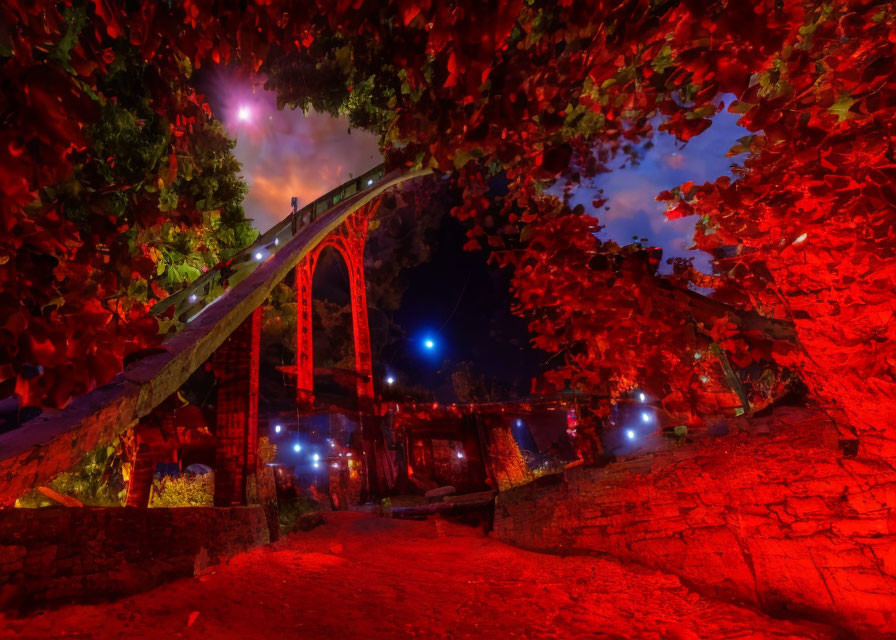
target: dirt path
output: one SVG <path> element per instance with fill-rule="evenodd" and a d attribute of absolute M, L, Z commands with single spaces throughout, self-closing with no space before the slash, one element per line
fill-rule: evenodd
<path fill-rule="evenodd" d="M 5 638 L 276 639 L 481 638 L 653 638 L 696 639 L 835 638 L 828 629 L 813 624 L 778 621 L 738 606 L 698 596 L 682 586 L 676 577 L 596 558 L 564 558 L 525 552 L 489 539 L 473 529 L 440 521 L 410 522 L 383 519 L 355 513 L 327 514 L 328 523 L 309 533 L 298 534 L 269 547 L 242 554 L 200 578 L 181 580 L 139 595 L 102 605 L 70 606 L 18 620 L 0 619 L 0 637 Z"/>

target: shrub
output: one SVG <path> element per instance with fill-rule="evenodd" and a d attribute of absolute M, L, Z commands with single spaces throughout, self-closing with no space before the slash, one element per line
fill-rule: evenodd
<path fill-rule="evenodd" d="M 148 506 L 156 508 L 214 506 L 214 473 L 200 475 L 186 474 L 177 477 L 169 476 L 154 479 L 152 495 Z"/>

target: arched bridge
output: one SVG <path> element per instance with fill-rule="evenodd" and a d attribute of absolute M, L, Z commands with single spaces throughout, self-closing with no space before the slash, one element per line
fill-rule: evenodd
<path fill-rule="evenodd" d="M 326 246 L 333 246 L 342 254 L 350 271 L 358 392 L 360 401 L 372 399 L 371 364 L 363 268 L 363 249 L 368 224 L 385 192 L 398 184 L 425 175 L 429 170 L 385 173 L 382 165 L 344 184 L 287 217 L 233 259 L 207 272 L 187 287 L 156 305 L 152 313 L 173 317 L 184 325 L 162 347 L 128 366 L 110 382 L 74 400 L 64 410 L 40 416 L 16 430 L 0 435 L 0 506 L 10 506 L 18 496 L 75 465 L 86 452 L 137 425 L 183 385 L 195 370 L 210 360 L 219 377 L 219 414 L 216 429 L 223 472 L 216 475 L 216 484 L 222 483 L 224 502 L 242 502 L 245 492 L 245 471 L 255 460 L 258 390 L 258 343 L 261 321 L 260 308 L 274 287 L 295 269 L 299 301 L 297 401 L 310 401 L 312 366 L 310 308 L 311 278 L 318 253 Z"/>

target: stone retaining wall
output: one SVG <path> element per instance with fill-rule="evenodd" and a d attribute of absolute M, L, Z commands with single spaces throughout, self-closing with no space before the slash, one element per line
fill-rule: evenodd
<path fill-rule="evenodd" d="M 677 574 L 699 590 L 749 602 L 772 614 L 801 616 L 833 623 L 864 638 L 896 638 L 896 470 L 884 460 L 850 459 L 830 444 L 831 428 L 823 414 L 786 408 L 752 426 L 761 434 L 735 433 L 596 468 L 575 468 L 558 477 L 498 495 L 493 536 L 528 549 L 564 553 L 605 553 Z"/>
<path fill-rule="evenodd" d="M 269 542 L 269 532 L 264 510 L 258 506 L 253 507 L 144 509 L 132 508 L 56 508 L 0 510 L 0 609 L 30 609 L 44 604 L 97 600 L 143 591 L 169 580 L 192 575 L 234 554 Z"/>

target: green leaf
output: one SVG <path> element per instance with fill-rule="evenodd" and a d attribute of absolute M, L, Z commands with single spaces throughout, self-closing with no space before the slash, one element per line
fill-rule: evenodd
<path fill-rule="evenodd" d="M 733 146 L 727 153 L 725 157 L 731 157 L 748 152 L 754 152 L 760 150 L 765 146 L 766 140 L 765 136 L 760 134 L 750 135 L 738 139 L 738 144 Z"/>
<path fill-rule="evenodd" d="M 454 154 L 453 161 L 456 169 L 460 169 L 471 160 L 478 158 L 482 154 L 475 150 L 470 150 L 460 149 Z"/>
<path fill-rule="evenodd" d="M 671 47 L 667 44 L 662 48 L 655 59 L 651 63 L 651 68 L 657 73 L 662 73 L 669 67 L 673 66 L 672 57 L 672 52 Z"/>
<path fill-rule="evenodd" d="M 65 32 L 51 52 L 51 57 L 58 61 L 68 72 L 73 73 L 73 70 L 70 65 L 70 51 L 77 44 L 79 35 L 86 22 L 86 13 L 83 8 L 67 7 L 63 12 L 65 23 Z"/>
<path fill-rule="evenodd" d="M 342 71 L 347 74 L 351 71 L 351 45 L 346 45 L 335 50 L 335 59 L 337 64 Z"/>
<path fill-rule="evenodd" d="M 717 110 L 715 106 L 711 105 L 706 105 L 690 111 L 686 115 L 686 117 L 692 119 L 698 119 L 709 118 L 716 114 Z"/>
<path fill-rule="evenodd" d="M 734 100 L 728 108 L 728 111 L 732 113 L 743 114 L 747 113 L 755 104 L 745 102 L 738 100 Z"/>
<path fill-rule="evenodd" d="M 849 110 L 857 101 L 851 98 L 849 93 L 841 93 L 836 102 L 827 109 L 838 116 L 838 123 L 842 123 L 843 121 L 857 117 L 857 115 Z"/>

